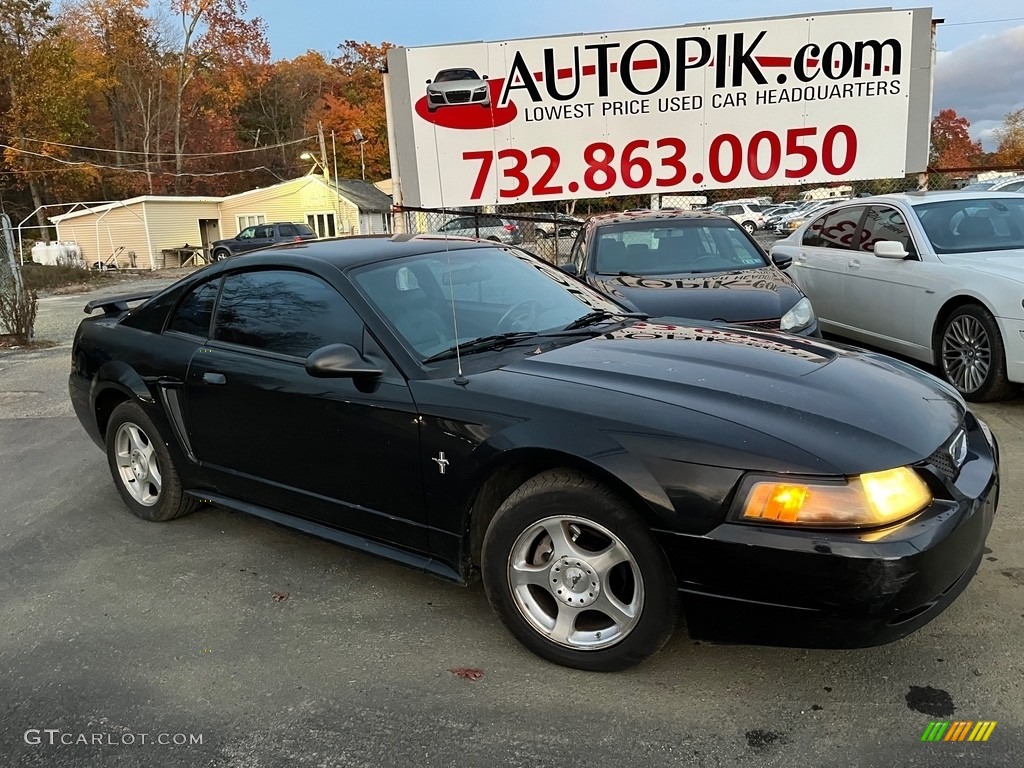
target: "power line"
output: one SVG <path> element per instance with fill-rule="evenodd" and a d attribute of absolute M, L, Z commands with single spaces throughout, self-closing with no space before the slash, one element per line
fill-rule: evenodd
<path fill-rule="evenodd" d="M 237 170 L 214 172 L 174 172 L 133 168 L 95 163 L 87 161 L 70 161 L 4 144 L 0 144 L 0 149 L 8 149 L 18 153 L 52 161 L 66 166 L 98 168 L 133 173 L 145 174 L 153 176 L 188 177 L 216 177 L 248 173 L 263 170 L 284 181 L 280 176 L 267 166 L 261 166 Z"/>
<path fill-rule="evenodd" d="M 1020 21 L 1024 21 L 1024 17 L 1015 17 L 1009 18 L 963 22 L 947 23 L 943 23 L 942 27 L 988 24 Z"/>
<path fill-rule="evenodd" d="M 299 139 L 258 147 L 231 151 L 210 153 L 183 153 L 180 157 L 189 158 L 206 158 L 235 155 L 262 151 L 295 145 L 315 139 L 317 136 L 308 136 Z M 147 156 L 153 153 L 141 151 L 108 149 L 81 145 L 69 144 L 32 138 L 25 138 L 20 140 L 41 144 L 66 148 L 126 155 L 138 155 Z M 151 162 L 165 162 L 169 159 L 173 161 L 174 157 L 161 160 L 155 160 Z"/>

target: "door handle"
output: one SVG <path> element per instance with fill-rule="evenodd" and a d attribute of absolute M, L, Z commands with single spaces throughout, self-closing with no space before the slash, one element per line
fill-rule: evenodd
<path fill-rule="evenodd" d="M 852 269 L 860 269 L 861 264 L 859 259 L 851 259 L 849 262 L 849 267 Z"/>
<path fill-rule="evenodd" d="M 226 378 L 223 374 L 211 372 L 207 372 L 203 374 L 203 382 L 207 384 L 216 385 L 226 385 Z"/>

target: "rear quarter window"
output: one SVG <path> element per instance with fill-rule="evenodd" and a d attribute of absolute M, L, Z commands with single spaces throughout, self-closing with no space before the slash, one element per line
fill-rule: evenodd
<path fill-rule="evenodd" d="M 203 284 L 190 291 L 178 305 L 170 319 L 167 330 L 193 335 L 204 339 L 208 337 L 215 302 L 220 281 L 216 280 Z"/>

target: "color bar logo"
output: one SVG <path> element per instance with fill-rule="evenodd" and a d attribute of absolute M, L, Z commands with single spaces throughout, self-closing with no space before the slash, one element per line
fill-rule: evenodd
<path fill-rule="evenodd" d="M 925 729 L 921 737 L 922 742 L 933 742 L 944 741 L 961 742 L 965 741 L 978 742 L 988 741 L 997 723 L 996 721 L 932 721 Z"/>

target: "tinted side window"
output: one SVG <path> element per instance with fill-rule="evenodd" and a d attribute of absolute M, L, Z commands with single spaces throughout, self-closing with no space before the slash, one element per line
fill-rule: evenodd
<path fill-rule="evenodd" d="M 265 226 L 256 228 L 256 238 L 273 238 L 273 227 L 269 226 Z"/>
<path fill-rule="evenodd" d="M 294 225 L 290 224 L 283 224 L 278 227 L 280 237 L 298 237 L 298 230 Z"/>
<path fill-rule="evenodd" d="M 305 357 L 318 348 L 333 343 L 348 343 L 361 348 L 362 322 L 350 305 L 334 288 L 319 278 L 305 273 L 286 271 L 260 271 L 231 275 L 226 278 L 215 322 L 214 339 L 296 357 Z"/>
<path fill-rule="evenodd" d="M 853 248 L 853 239 L 865 210 L 865 206 L 852 206 L 826 213 L 813 222 L 803 236 L 803 244 L 809 246 L 848 250 Z"/>
<path fill-rule="evenodd" d="M 860 239 L 860 250 L 869 252 L 873 251 L 874 243 L 880 240 L 888 240 L 900 242 L 908 253 L 915 253 L 914 245 L 903 216 L 898 210 L 884 206 L 871 206 L 864 221 Z"/>
<path fill-rule="evenodd" d="M 202 284 L 187 294 L 178 306 L 171 319 L 167 329 L 200 337 L 204 339 L 208 337 L 215 299 L 220 281 L 216 280 Z"/>

